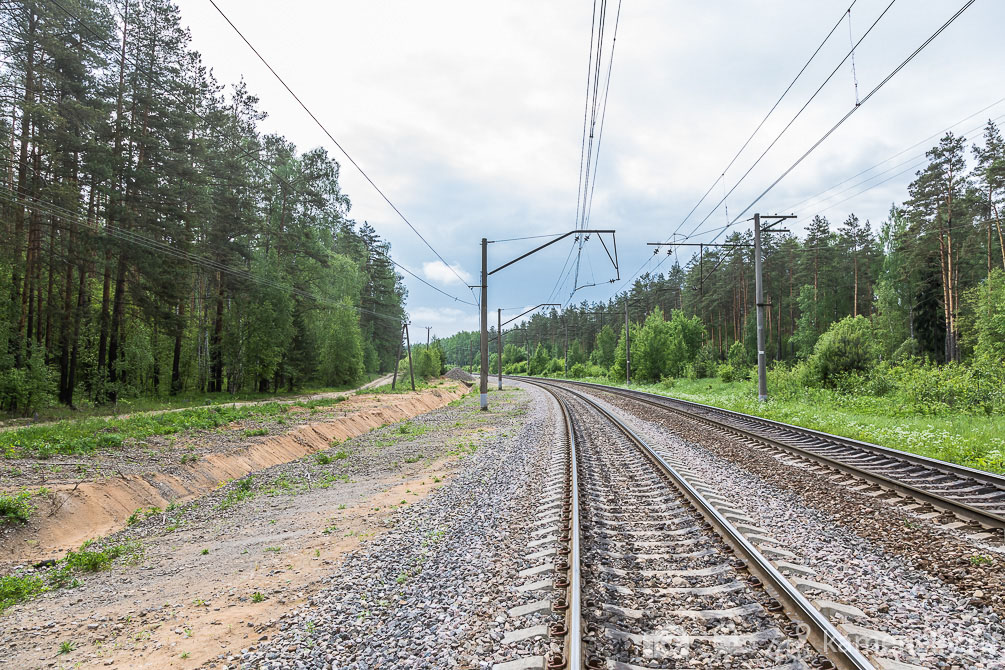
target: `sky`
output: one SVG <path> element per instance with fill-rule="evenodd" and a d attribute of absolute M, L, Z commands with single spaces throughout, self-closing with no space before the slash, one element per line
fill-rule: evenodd
<path fill-rule="evenodd" d="M 985 121 L 1005 115 L 1005 43 L 998 32 L 1005 23 L 1005 2 L 978 0 L 872 97 L 855 107 L 871 91 L 965 3 L 954 0 L 732 0 L 711 3 L 626 0 L 621 3 L 589 227 L 616 230 L 618 272 L 593 234 L 579 257 L 579 284 L 598 284 L 572 293 L 573 238 L 564 240 L 490 277 L 488 307 L 494 324 L 496 307 L 506 309 L 504 319 L 538 303 L 607 300 L 639 270 L 648 271 L 660 261 L 645 244 L 688 233 L 690 242 L 712 240 L 845 114 L 851 117 L 728 230 L 747 230 L 752 212 L 797 214 L 787 227 L 798 235 L 816 213 L 837 225 L 852 212 L 879 228 L 893 203 L 901 203 L 925 153 L 947 129 L 978 140 Z M 406 276 L 408 310 L 415 332 L 431 325 L 434 337 L 478 328 L 478 311 L 467 285 L 479 283 L 481 238 L 500 240 L 568 232 L 575 228 L 593 3 L 564 0 L 487 3 L 458 0 L 406 2 L 215 0 L 220 7 L 450 267 L 435 255 L 356 170 L 206 0 L 177 0 L 193 44 L 222 83 L 245 80 L 268 115 L 261 128 L 286 136 L 303 150 L 322 145 L 341 162 L 341 185 L 352 201 L 351 218 L 371 223 L 392 245 L 392 258 L 459 301 Z M 524 239 L 488 245 L 490 270 L 548 240 Z M 844 19 L 731 168 L 722 172 L 842 15 Z M 750 173 L 743 176 L 833 71 L 833 77 Z M 605 76 L 617 3 L 609 2 L 602 65 Z M 854 75 L 850 60 L 835 68 L 882 13 L 882 18 L 854 50 Z M 676 257 L 684 264 L 691 253 L 681 250 Z"/>

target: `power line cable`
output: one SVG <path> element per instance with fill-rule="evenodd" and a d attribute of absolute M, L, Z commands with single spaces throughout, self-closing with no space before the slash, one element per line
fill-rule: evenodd
<path fill-rule="evenodd" d="M 891 1 L 836 66 L 809 98 L 753 163 L 743 174 L 737 182 L 732 186 L 728 192 L 696 226 L 688 236 L 690 237 L 700 228 L 725 200 L 738 187 L 785 134 L 835 75 L 856 49 L 868 36 L 897 1 Z M 853 109 L 857 109 L 865 102 L 864 98 L 861 103 L 857 103 Z"/>
<path fill-rule="evenodd" d="M 977 0 L 968 0 L 953 15 L 870 91 L 860 102 L 854 106 L 836 123 L 742 211 L 738 214 L 733 223 L 737 221 L 755 205 L 832 134 L 887 83 L 906 66 L 924 49 L 973 4 Z"/>
<path fill-rule="evenodd" d="M 214 0 L 209 0 L 210 3 L 258 58 L 290 94 L 347 159 L 382 198 L 435 255 L 463 284 L 467 285 L 466 281 L 460 275 L 438 252 L 388 197 L 343 147 L 268 62 L 243 34 L 217 4 Z M 470 289 L 477 302 L 474 290 Z"/>
<path fill-rule="evenodd" d="M 677 227 L 672 234 L 676 234 L 711 192 L 719 181 L 724 181 L 725 175 L 771 116 L 804 73 L 855 5 L 858 0 L 854 0 L 851 4 L 836 22 L 799 71 L 765 115 L 722 171 L 720 175 L 711 185 Z"/>
<path fill-rule="evenodd" d="M 33 202 L 27 203 L 17 198 L 18 192 L 0 184 L 0 197 L 12 203 L 33 208 L 64 219 L 69 219 L 98 234 L 116 238 L 173 258 L 206 267 L 212 270 L 228 273 L 238 278 L 281 290 L 333 307 L 347 307 L 359 312 L 400 323 L 401 318 L 380 313 L 355 305 L 323 299 L 308 291 L 288 285 L 258 277 L 249 271 L 237 268 L 172 247 L 168 244 L 111 226 L 103 227 L 95 222 L 91 222 L 78 213 L 50 203 Z"/>
<path fill-rule="evenodd" d="M 822 196 L 826 193 L 850 181 L 871 171 L 885 163 L 889 162 L 914 149 L 934 139 L 941 138 L 955 127 L 972 118 L 1004 102 L 1005 98 L 1001 98 L 995 102 L 962 119 L 940 131 L 921 140 L 887 158 L 848 177 L 828 188 L 804 199 L 789 207 L 785 208 L 781 211 L 794 211 L 800 207 Z M 975 128 L 965 132 L 965 136 L 973 134 Z M 1001 115 L 991 120 L 996 121 L 1003 119 L 1005 115 Z M 975 130 L 982 130 L 986 125 L 981 125 Z M 914 161 L 917 157 L 913 157 L 904 162 Z"/>
<path fill-rule="evenodd" d="M 309 198 L 318 197 L 316 194 L 296 188 L 270 165 L 254 153 L 244 150 L 234 138 L 225 135 L 220 133 L 216 137 L 227 141 L 237 149 L 241 151 L 244 156 L 253 160 L 267 170 L 290 190 Z M 57 0 L 51 0 L 53 4 L 96 38 L 114 49 L 118 50 L 118 44 L 103 40 L 101 36 L 96 33 L 92 27 L 75 14 L 70 11 Z M 404 266 L 386 255 L 392 263 L 422 283 L 457 302 L 470 305 L 477 305 L 453 295 L 429 283 Z M 138 73 L 147 75 L 149 81 L 153 79 L 152 74 L 135 60 L 122 55 L 121 59 L 131 65 Z M 223 131 L 192 106 L 188 111 L 212 128 Z M 160 89 L 165 93 L 171 95 L 179 104 L 188 107 L 188 102 L 178 98 L 174 91 L 166 89 Z M 453 268 L 448 265 L 451 270 L 466 285 L 465 281 Z M 440 256 L 440 261 L 445 263 Z"/>

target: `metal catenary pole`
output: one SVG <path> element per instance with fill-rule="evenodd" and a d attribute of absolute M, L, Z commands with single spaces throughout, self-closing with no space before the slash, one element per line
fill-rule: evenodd
<path fill-rule="evenodd" d="M 626 295 L 625 306 L 625 330 L 626 352 L 626 384 L 630 385 L 631 381 L 630 372 L 630 338 L 629 315 L 629 301 Z"/>
<path fill-rule="evenodd" d="M 565 330 L 565 342 L 564 365 L 564 374 L 567 378 L 568 374 L 568 325 L 567 321 L 563 318 Z"/>
<path fill-rule="evenodd" d="M 502 391 L 503 387 L 502 376 L 503 371 L 502 350 L 503 352 L 502 336 L 501 307 L 497 311 L 497 337 L 498 389 Z"/>
<path fill-rule="evenodd" d="M 577 229 L 554 237 L 549 241 L 530 250 L 490 271 L 487 266 L 487 239 L 482 237 L 481 326 L 481 354 L 480 401 L 482 410 L 487 410 L 488 362 L 488 333 L 487 300 L 487 285 L 488 277 L 572 235 L 594 234 L 601 235 L 605 233 L 614 235 L 615 230 L 585 229 Z M 613 257 L 608 250 L 607 255 L 617 271 L 618 267 L 616 244 Z"/>
<path fill-rule="evenodd" d="M 409 336 L 408 325 L 407 321 L 405 324 L 405 336 L 408 355 L 410 379 L 412 391 L 415 391 L 414 372 Z"/>
<path fill-rule="evenodd" d="M 488 328 L 487 305 L 487 238 L 482 238 L 481 243 L 481 303 L 480 307 L 481 319 L 480 350 L 480 409 L 485 412 L 488 408 L 487 396 L 488 384 Z"/>
<path fill-rule="evenodd" d="M 766 375 L 766 348 L 764 327 L 765 323 L 765 305 L 763 295 L 762 247 L 762 233 L 773 232 L 790 232 L 786 230 L 779 229 L 774 225 L 786 219 L 793 219 L 796 215 L 767 215 L 763 217 L 757 212 L 753 217 L 754 227 L 755 294 L 757 340 L 758 394 L 758 401 L 766 402 L 768 397 Z M 761 224 L 762 218 L 772 221 L 762 229 Z"/>
<path fill-rule="evenodd" d="M 753 228 L 754 232 L 755 276 L 756 331 L 757 341 L 758 393 L 758 400 L 764 403 L 767 399 L 766 366 L 766 358 L 764 332 L 764 323 L 765 319 L 763 299 L 761 226 L 760 213 L 755 213 Z"/>

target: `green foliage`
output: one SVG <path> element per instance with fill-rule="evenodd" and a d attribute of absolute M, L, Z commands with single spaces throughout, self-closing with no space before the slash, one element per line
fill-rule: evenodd
<path fill-rule="evenodd" d="M 354 383 L 363 377 L 365 370 L 363 360 L 363 349 L 362 338 L 357 317 L 348 302 L 344 301 L 341 304 L 326 310 L 321 318 L 322 328 L 322 342 L 321 369 L 324 383 L 333 385 L 346 385 Z"/>
<path fill-rule="evenodd" d="M 676 310 L 672 313 L 670 321 L 665 321 L 661 310 L 657 307 L 649 315 L 644 324 L 636 333 L 632 348 L 633 376 L 642 381 L 654 382 L 666 377 L 677 377 L 683 375 L 688 364 L 692 363 L 700 347 L 703 329 L 700 320 L 696 317 L 687 318 L 681 311 Z"/>
<path fill-rule="evenodd" d="M 237 481 L 230 488 L 218 506 L 222 510 L 226 510 L 243 501 L 251 498 L 255 496 L 256 492 L 253 486 L 255 479 L 255 475 L 250 475 Z"/>
<path fill-rule="evenodd" d="M 535 376 L 545 375 L 549 372 L 551 365 L 551 357 L 549 353 L 542 344 L 538 344 L 532 357 L 530 363 L 530 369 L 529 374 Z"/>
<path fill-rule="evenodd" d="M 520 362 L 523 362 L 527 360 L 526 350 L 511 343 L 504 344 L 503 357 L 504 370 L 508 370 L 512 366 Z"/>
<path fill-rule="evenodd" d="M 0 370 L 0 409 L 27 416 L 36 410 L 53 402 L 54 380 L 52 371 L 46 364 L 44 348 L 34 343 L 30 347 L 30 353 L 23 367 L 10 367 Z"/>
<path fill-rule="evenodd" d="M 831 326 L 819 339 L 809 360 L 809 366 L 815 378 L 825 385 L 834 386 L 840 376 L 855 372 L 866 372 L 874 366 L 878 360 L 879 354 L 871 324 L 862 315 L 855 317 L 846 317 Z"/>
<path fill-rule="evenodd" d="M 14 494 L 0 494 L 0 525 L 22 525 L 27 523 L 34 508 L 31 502 L 31 494 L 27 492 L 21 492 Z"/>
<path fill-rule="evenodd" d="M 978 360 L 985 365 L 1005 366 L 1005 272 L 996 268 L 984 282 L 972 290 L 966 295 L 970 316 L 963 324 L 972 324 L 970 331 L 975 334 L 973 349 Z"/>
<path fill-rule="evenodd" d="M 814 287 L 810 285 L 804 285 L 800 287 L 797 302 L 799 310 L 799 314 L 796 327 L 790 339 L 792 345 L 798 357 L 805 359 L 811 354 L 819 336 L 817 321 L 817 306 L 814 300 Z"/>
<path fill-rule="evenodd" d="M 0 614 L 6 609 L 18 603 L 32 598 L 44 592 L 48 589 L 44 581 L 40 576 L 19 574 L 16 573 L 0 577 Z"/>
<path fill-rule="evenodd" d="M 747 353 L 743 342 L 736 341 L 730 346 L 727 357 L 727 362 L 721 364 L 717 366 L 716 371 L 717 376 L 724 382 L 732 382 L 744 380 L 749 378 L 750 374 L 749 368 L 747 364 Z"/>
<path fill-rule="evenodd" d="M 100 449 L 115 449 L 121 447 L 125 439 L 142 439 L 153 436 L 173 434 L 181 431 L 216 428 L 249 418 L 275 417 L 285 414 L 291 406 L 277 403 L 255 405 L 202 407 L 158 414 L 137 414 L 124 418 L 91 418 L 75 421 L 63 421 L 48 425 L 41 425 L 0 432 L 0 454 L 9 457 L 30 457 L 47 458 L 56 454 L 85 454 Z M 297 405 L 306 406 L 323 406 L 337 403 L 341 399 L 320 399 Z"/>
<path fill-rule="evenodd" d="M 690 379 L 697 379 L 715 376 L 717 371 L 717 356 L 716 349 L 709 343 L 700 348 L 690 365 L 686 366 L 686 376 Z"/>
<path fill-rule="evenodd" d="M 604 325 L 596 335 L 595 347 L 591 355 L 591 362 L 594 364 L 604 368 L 610 368 L 614 363 L 615 353 L 615 349 L 617 345 L 617 337 L 612 328 L 608 325 Z"/>

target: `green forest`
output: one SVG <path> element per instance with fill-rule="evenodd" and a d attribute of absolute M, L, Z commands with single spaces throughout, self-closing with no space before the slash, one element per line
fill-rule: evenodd
<path fill-rule="evenodd" d="M 978 141 L 969 147 L 964 137 L 947 134 L 927 152 L 927 165 L 917 172 L 902 203 L 892 206 L 886 219 L 876 225 L 851 213 L 838 223 L 818 214 L 809 220 L 801 237 L 790 232 L 765 235 L 764 264 L 767 352 L 776 389 L 802 393 L 811 388 L 829 389 L 849 395 L 882 396 L 901 391 L 900 399 L 914 411 L 933 414 L 945 410 L 986 413 L 1005 412 L 1005 254 L 1001 221 L 1005 176 L 1005 143 L 997 126 L 989 120 Z M 663 250 L 660 262 L 669 269 L 640 275 L 629 289 L 604 302 L 586 302 L 535 315 L 503 335 L 502 362 L 506 373 L 626 379 L 625 324 L 630 324 L 632 382 L 673 384 L 674 379 L 718 378 L 727 382 L 749 379 L 756 360 L 753 254 L 750 232 L 734 232 L 719 241 L 733 246 L 707 247 L 687 260 Z M 478 367 L 478 333 L 464 332 L 441 341 L 449 364 Z M 491 372 L 498 370 L 496 332 L 490 335 Z"/>
<path fill-rule="evenodd" d="M 224 87 L 191 46 L 171 0 L 69 0 L 63 3 L 19 3 L 0 14 L 0 131 L 10 148 L 0 158 L 4 182 L 0 190 L 0 313 L 0 410 L 23 415 L 55 402 L 66 406 L 111 404 L 128 397 L 204 393 L 273 392 L 313 386 L 343 386 L 394 366 L 407 292 L 389 256 L 389 246 L 370 225 L 350 219 L 350 201 L 339 185 L 339 164 L 323 149 L 300 150 L 284 137 L 259 130 L 266 113 L 242 81 Z"/>

